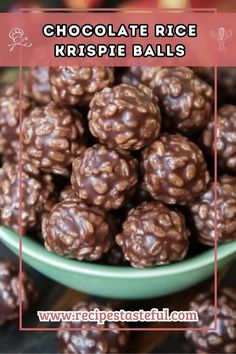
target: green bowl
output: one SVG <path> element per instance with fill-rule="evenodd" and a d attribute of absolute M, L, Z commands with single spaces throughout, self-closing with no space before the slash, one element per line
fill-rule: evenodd
<path fill-rule="evenodd" d="M 24 235 L 23 240 L 23 260 L 28 264 L 43 274 L 62 284 L 77 290 L 104 297 L 126 299 L 142 299 L 167 295 L 184 289 L 192 286 L 211 276 L 214 272 L 214 249 L 207 250 L 201 254 L 177 263 L 163 266 L 159 266 L 149 269 L 136 269 L 129 267 L 117 267 L 77 261 L 61 257 L 49 252 L 40 244 Z M 236 242 L 232 242 L 218 247 L 218 270 L 231 261 L 236 258 Z M 0 238 L 3 243 L 16 254 L 19 255 L 19 236 L 11 230 L 4 227 L 0 227 Z"/>

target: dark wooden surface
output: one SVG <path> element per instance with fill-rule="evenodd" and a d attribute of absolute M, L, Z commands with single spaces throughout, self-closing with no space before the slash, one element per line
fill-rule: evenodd
<path fill-rule="evenodd" d="M 0 328 L 0 353 L 59 353 L 56 337 L 56 332 L 18 332 L 18 321 L 13 321 Z M 77 292 L 60 285 L 42 276 L 28 267 L 24 267 L 31 275 L 34 279 L 39 290 L 40 295 L 36 307 L 31 312 L 24 316 L 24 326 L 28 325 L 34 327 L 38 326 L 36 315 L 37 309 L 46 310 L 52 309 L 57 310 L 65 310 L 70 308 L 75 302 L 89 297 L 88 295 Z M 141 332 L 132 332 L 130 343 L 128 350 L 129 353 L 189 353 L 193 352 L 192 348 L 186 343 L 183 332 L 159 331 L 143 331 Z M 195 287 L 174 295 L 163 298 L 159 298 L 146 301 L 125 301 L 121 302 L 112 300 L 113 304 L 118 307 L 133 310 L 142 308 L 148 309 L 154 306 L 158 308 L 167 307 L 171 309 L 187 309 L 187 304 L 197 291 L 209 288 L 212 284 L 212 279 Z M 236 262 L 223 270 L 219 276 L 220 283 L 231 286 L 236 286 L 235 270 Z M 0 243 L 0 260 L 11 260 L 18 263 L 18 259 L 14 256 Z M 106 301 L 105 299 L 95 298 L 96 301 Z"/>

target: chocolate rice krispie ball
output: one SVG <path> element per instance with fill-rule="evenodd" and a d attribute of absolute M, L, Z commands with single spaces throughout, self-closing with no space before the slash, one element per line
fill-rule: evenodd
<path fill-rule="evenodd" d="M 49 68 L 47 67 L 33 67 L 28 69 L 25 73 L 23 84 L 23 91 L 25 96 L 29 97 L 33 100 L 39 104 L 47 104 L 52 100 L 51 95 L 51 89 L 49 81 Z"/>
<path fill-rule="evenodd" d="M 203 192 L 210 180 L 210 178 L 202 152 L 199 147 L 187 138 L 179 134 L 163 134 L 152 144 L 143 150 L 142 157 L 142 164 L 144 175 L 144 186 L 154 199 L 169 204 L 179 204 L 184 205 L 189 203 L 195 199 L 199 194 Z"/>
<path fill-rule="evenodd" d="M 190 329 L 186 332 L 186 338 L 193 346 L 197 353 L 213 353 L 211 354 L 220 353 L 236 353 L 236 290 L 232 288 L 224 288 L 219 291 L 217 302 L 217 329 L 201 330 L 194 330 Z M 199 322 L 191 322 L 187 323 L 188 327 L 200 329 L 201 328 L 214 328 L 215 326 L 214 320 L 215 316 L 214 295 L 213 291 L 208 293 L 201 293 L 196 296 L 190 304 L 190 311 L 197 311 L 199 318 Z"/>
<path fill-rule="evenodd" d="M 122 249 L 125 257 L 133 267 L 141 268 L 154 266 L 160 264 L 167 264 L 185 258 L 188 249 L 189 241 L 189 232 L 186 226 L 184 217 L 179 211 L 171 209 L 161 202 L 144 202 L 129 212 L 126 220 L 123 224 L 122 230 L 116 237 L 116 242 Z"/>
<path fill-rule="evenodd" d="M 234 173 L 236 174 L 236 106 L 232 105 L 225 105 L 220 108 L 218 112 L 217 133 L 217 145 L 218 165 L 222 170 Z M 204 129 L 201 135 L 201 143 L 204 149 L 209 156 L 213 159 L 214 154 L 215 142 L 215 127 L 214 116 L 212 118 Z"/>
<path fill-rule="evenodd" d="M 8 262 L 0 262 L 0 326 L 4 324 L 7 321 L 15 319 L 19 317 L 20 293 L 20 287 L 19 270 L 15 266 Z M 29 310 L 36 300 L 37 296 L 37 292 L 31 279 L 27 276 L 25 272 L 22 272 L 22 308 L 23 312 Z"/>
<path fill-rule="evenodd" d="M 128 154 L 122 154 L 113 149 L 100 144 L 96 144 L 84 151 L 81 156 L 75 159 L 73 163 L 71 181 L 73 189 L 81 200 L 88 204 L 98 206 L 107 210 L 120 208 L 125 202 L 128 196 L 138 181 L 137 172 L 138 161 Z"/>
<path fill-rule="evenodd" d="M 50 251 L 54 252 L 59 255 L 80 260 L 94 261 L 99 259 L 109 250 L 113 243 L 115 230 L 114 223 L 111 216 L 105 213 L 103 210 L 96 207 L 88 206 L 86 204 L 72 198 L 73 199 L 65 199 L 59 203 L 57 203 L 47 215 L 43 218 L 42 229 L 45 247 Z"/>
<path fill-rule="evenodd" d="M 10 162 L 17 162 L 19 159 L 19 151 L 20 147 L 19 138 L 19 123 L 20 117 L 19 98 L 19 94 L 18 90 L 17 85 L 7 87 L 0 96 L 0 155 L 2 155 L 3 161 Z M 23 96 L 22 99 L 22 111 L 23 117 L 28 115 L 30 110 L 32 106 L 32 102 L 27 97 Z"/>
<path fill-rule="evenodd" d="M 204 192 L 198 199 L 194 201 L 190 208 L 195 226 L 198 232 L 197 235 L 199 242 L 213 247 L 215 240 L 215 186 L 217 189 L 217 226 L 218 242 L 223 243 L 236 240 L 236 176 L 221 175 L 218 180 L 217 185 L 216 187 L 213 180 Z"/>
<path fill-rule="evenodd" d="M 206 125 L 212 114 L 213 95 L 213 91 L 212 87 L 195 75 L 191 69 L 186 67 L 166 67 L 156 72 L 149 86 L 153 89 L 154 94 L 158 96 L 161 109 L 163 113 L 163 118 L 162 120 L 164 128 L 173 132 L 177 130 L 180 132 L 187 134 L 193 134 L 197 132 Z"/>
<path fill-rule="evenodd" d="M 90 110 L 88 114 L 90 132 L 102 143 L 124 150 L 138 150 L 149 144 L 158 136 L 160 129 L 160 110 L 158 104 L 158 100 L 153 94 L 151 89 L 143 85 L 134 86 L 125 84 L 121 84 L 110 88 L 104 88 L 100 93 L 95 94 L 90 104 Z"/>
<path fill-rule="evenodd" d="M 101 354 L 122 353 L 126 351 L 128 341 L 130 333 L 124 322 L 117 322 L 107 321 L 103 324 L 99 324 L 96 322 L 79 321 L 75 322 L 63 322 L 60 327 L 68 329 L 68 330 L 58 330 L 58 339 L 61 352 L 65 354 L 71 353 L 84 354 Z M 105 312 L 110 312 L 114 310 L 109 306 L 92 302 L 90 303 L 80 302 L 73 306 L 72 311 L 84 311 L 89 312 L 98 309 Z M 72 328 L 78 328 L 78 331 L 68 331 Z M 91 327 L 91 331 L 87 329 Z M 119 329 L 127 329 L 128 330 L 121 330 Z M 108 330 L 101 330 L 106 329 Z"/>
<path fill-rule="evenodd" d="M 73 106 L 82 105 L 87 105 L 91 100 L 94 94 L 104 88 L 112 85 L 114 81 L 114 69 L 110 67 L 89 67 L 67 66 L 59 66 L 57 67 L 51 67 L 49 71 L 50 82 L 51 86 L 51 94 L 54 101 L 59 104 L 69 105 Z"/>
<path fill-rule="evenodd" d="M 40 176 L 40 178 L 35 178 L 22 171 L 22 183 L 20 183 L 20 175 L 19 166 L 14 164 L 5 163 L 0 170 L 0 224 L 11 228 L 18 233 L 20 232 L 20 219 L 21 221 L 23 235 L 26 231 L 35 227 L 41 214 L 47 209 L 48 203 L 54 190 L 54 184 L 51 176 L 48 175 Z M 20 202 L 22 206 L 22 216 L 20 212 Z"/>
<path fill-rule="evenodd" d="M 69 170 L 71 166 L 73 159 L 81 154 L 85 148 L 84 135 L 85 130 L 81 114 L 77 111 L 72 111 L 65 108 L 59 108 L 52 101 L 47 105 L 42 107 L 38 107 L 33 110 L 28 118 L 23 120 L 23 158 L 25 164 L 29 163 L 34 166 L 40 171 L 47 173 L 51 173 L 68 176 L 70 172 Z"/>
<path fill-rule="evenodd" d="M 134 85 L 143 84 L 147 86 L 149 86 L 150 82 L 153 78 L 156 72 L 161 69 L 161 67 L 157 67 L 137 66 L 126 67 L 124 74 L 121 77 L 121 82 L 125 84 L 129 84 Z"/>

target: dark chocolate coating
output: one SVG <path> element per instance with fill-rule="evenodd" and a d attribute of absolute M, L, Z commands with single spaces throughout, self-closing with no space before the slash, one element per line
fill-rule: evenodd
<path fill-rule="evenodd" d="M 150 82 L 150 86 L 159 99 L 160 106 L 164 115 L 163 120 L 163 124 L 165 128 L 171 131 L 175 131 L 178 130 L 179 132 L 192 134 L 197 132 L 207 123 L 210 118 L 212 113 L 213 93 L 212 87 L 195 75 L 193 71 L 186 67 L 171 67 L 167 68 L 163 68 L 155 73 L 153 80 Z"/>
<path fill-rule="evenodd" d="M 79 260 L 87 260 L 92 261 L 101 258 L 109 249 L 112 245 L 115 231 L 111 216 L 96 207 L 87 206 L 87 205 L 73 198 L 72 200 L 66 199 L 54 206 L 49 214 L 45 215 L 43 219 L 42 228 L 43 235 L 45 246 L 48 250 L 69 258 L 75 258 Z"/>
<path fill-rule="evenodd" d="M 52 101 L 49 104 L 43 107 L 38 107 L 33 110 L 28 118 L 23 121 L 23 155 L 24 163 L 30 163 L 43 172 L 64 175 L 69 175 L 69 169 L 72 163 L 72 160 L 76 157 L 85 149 L 84 136 L 84 128 L 81 115 L 79 112 L 71 111 L 65 108 L 58 108 Z"/>
<path fill-rule="evenodd" d="M 28 69 L 25 74 L 23 85 L 23 90 L 24 94 L 32 99 L 36 102 L 40 104 L 47 104 L 52 100 L 51 95 L 51 89 L 49 81 L 49 68 L 47 67 L 34 67 Z"/>
<path fill-rule="evenodd" d="M 160 67 L 155 67 L 137 66 L 132 66 L 127 68 L 121 78 L 121 82 L 125 84 L 129 84 L 134 85 L 143 84 L 147 86 L 149 86 L 150 82 L 153 78 L 156 72 L 162 68 Z"/>
<path fill-rule="evenodd" d="M 71 181 L 73 189 L 81 200 L 90 205 L 95 205 L 107 210 L 113 209 L 117 209 L 124 204 L 131 189 L 134 187 L 138 180 L 137 173 L 137 160 L 133 158 L 128 154 L 124 155 L 111 148 L 98 144 L 97 144 L 87 149 L 77 158 L 73 162 Z"/>
<path fill-rule="evenodd" d="M 52 98 L 56 103 L 74 106 L 81 105 L 87 105 L 95 93 L 101 90 L 105 87 L 113 85 L 114 79 L 114 69 L 110 67 L 95 67 L 60 66 L 56 67 L 51 67 L 49 71 Z"/>
<path fill-rule="evenodd" d="M 168 134 L 163 134 L 151 145 L 144 150 L 142 156 L 142 163 L 144 174 L 144 186 L 155 200 L 158 200 L 168 204 L 179 204 L 184 205 L 194 200 L 206 187 L 210 179 L 206 164 L 202 152 L 198 146 L 185 137 L 184 137 L 179 134 L 172 135 Z"/>
<path fill-rule="evenodd" d="M 236 351 L 236 290 L 231 288 L 224 288 L 219 291 L 217 302 L 218 303 L 217 310 L 217 330 L 202 330 L 198 331 L 194 330 L 188 330 L 186 333 L 186 337 L 191 344 L 193 345 L 197 353 L 235 353 Z M 214 328 L 214 318 L 215 314 L 214 297 L 214 293 L 199 293 L 190 304 L 190 311 L 198 311 L 199 321 L 197 322 L 189 322 L 187 327 L 196 328 Z"/>
<path fill-rule="evenodd" d="M 218 232 L 218 242 L 224 243 L 229 241 L 236 240 L 236 177 L 232 176 L 224 175 L 219 177 L 217 187 L 217 216 L 218 220 L 217 224 Z M 198 231 L 198 240 L 202 243 L 208 245 L 214 245 L 215 237 L 215 209 L 214 186 L 214 182 L 211 182 L 205 191 L 191 206 L 191 211 L 196 228 Z"/>
<path fill-rule="evenodd" d="M 79 321 L 77 322 L 63 322 L 61 325 L 62 328 L 68 328 L 68 331 L 64 330 L 58 330 L 58 336 L 59 344 L 61 352 L 65 354 L 71 353 L 78 354 L 99 354 L 122 353 L 125 351 L 129 337 L 129 330 L 118 330 L 121 328 L 126 328 L 125 323 L 119 322 L 106 322 L 103 324 L 98 325 L 97 322 L 89 322 Z M 111 307 L 102 304 L 81 302 L 75 305 L 72 309 L 74 311 L 93 311 L 98 308 L 101 311 L 112 311 Z M 69 331 L 70 328 L 77 328 L 83 330 L 73 331 Z M 101 329 L 106 328 L 109 330 L 96 330 L 96 328 Z M 87 330 L 87 328 L 95 328 L 92 330 Z"/>
<path fill-rule="evenodd" d="M 160 110 L 158 104 L 158 100 L 153 94 L 152 90 L 143 85 L 135 86 L 123 84 L 110 88 L 106 88 L 94 95 L 90 103 L 90 110 L 88 114 L 90 132 L 102 143 L 124 150 L 137 150 L 149 144 L 158 136 L 160 129 Z"/>
<path fill-rule="evenodd" d="M 220 108 L 218 112 L 217 135 L 217 145 L 218 165 L 221 169 L 230 172 L 236 173 L 236 106 L 230 105 L 225 105 Z M 214 146 L 215 148 L 214 139 L 215 135 L 214 134 L 214 116 L 204 129 L 201 135 L 201 142 L 204 148 L 209 155 L 213 158 L 214 154 Z"/>
<path fill-rule="evenodd" d="M 0 97 L 0 152 L 3 156 L 3 161 L 10 162 L 17 162 L 19 158 L 19 150 L 20 146 L 19 141 L 19 95 L 18 91 L 17 86 L 9 86 L 3 93 Z M 28 115 L 30 109 L 32 105 L 30 100 L 24 96 L 22 98 L 22 112 L 23 116 Z"/>
<path fill-rule="evenodd" d="M 19 314 L 20 294 L 20 289 L 19 272 L 17 268 L 11 264 L 7 262 L 0 262 L 0 326 L 4 324 L 7 321 L 12 320 L 18 318 Z M 37 293 L 34 287 L 32 280 L 27 276 L 25 272 L 22 272 L 22 309 L 24 312 L 28 310 L 35 301 L 37 297 Z"/>
<path fill-rule="evenodd" d="M 175 261 L 184 259 L 188 249 L 189 241 L 188 237 L 190 233 L 186 227 L 184 217 L 179 211 L 171 209 L 161 202 L 144 202 L 129 212 L 126 220 L 123 224 L 122 232 L 116 236 L 116 242 L 122 248 L 125 258 L 130 262 L 132 266 L 137 268 L 150 267 L 160 264 L 167 264 Z"/>
<path fill-rule="evenodd" d="M 48 175 L 40 176 L 41 179 L 32 177 L 23 171 L 22 174 L 22 219 L 22 232 L 24 233 L 36 226 L 38 219 L 42 213 L 46 210 L 54 188 L 52 177 Z M 20 215 L 20 181 L 19 166 L 14 164 L 5 163 L 0 170 L 0 224 L 7 226 L 19 233 Z"/>
<path fill-rule="evenodd" d="M 62 201 L 66 199 L 72 200 L 73 198 L 76 201 L 81 201 L 79 197 L 77 196 L 73 190 L 71 185 L 70 184 L 66 186 L 61 192 L 59 196 L 59 201 Z"/>

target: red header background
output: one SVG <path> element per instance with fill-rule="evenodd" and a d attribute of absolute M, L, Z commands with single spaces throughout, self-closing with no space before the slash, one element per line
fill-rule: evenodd
<path fill-rule="evenodd" d="M 231 13 L 204 13 L 176 12 L 172 13 L 166 12 L 142 12 L 82 13 L 51 13 L 36 12 L 32 13 L 0 13 L 0 41 L 1 45 L 0 66 L 35 66 L 80 65 L 92 66 L 95 65 L 124 66 L 137 65 L 137 61 L 143 65 L 157 66 L 160 65 L 167 65 L 232 66 L 236 66 L 236 52 L 235 48 L 236 36 L 236 27 L 235 14 Z M 42 32 L 42 28 L 46 23 L 59 24 L 64 23 L 69 25 L 75 23 L 79 25 L 88 24 L 113 24 L 114 28 L 118 29 L 121 24 L 125 24 L 126 26 L 130 23 L 143 24 L 148 24 L 150 29 L 150 33 L 149 37 L 123 38 L 111 38 L 107 37 L 99 38 L 94 36 L 85 38 L 81 36 L 74 38 L 69 37 L 63 38 L 54 37 L 50 38 L 45 37 Z M 96 57 L 92 58 L 84 57 L 86 58 L 54 58 L 54 43 L 77 44 L 107 44 L 112 43 L 117 44 L 122 43 L 127 45 L 127 58 L 110 58 L 107 56 L 100 58 Z M 159 57 L 133 58 L 131 48 L 134 43 L 141 44 L 145 47 L 149 43 L 155 47 L 158 44 L 164 45 L 168 43 L 174 46 L 180 43 L 185 45 L 186 49 L 186 55 L 180 58 L 172 57 L 174 58 Z M 197 24 L 198 30 L 198 37 L 186 37 L 180 38 L 176 37 L 155 38 L 153 29 L 156 24 L 169 24 L 167 23 L 180 24 Z M 21 28 L 24 33 L 22 38 L 27 37 L 26 43 L 33 43 L 30 47 L 16 45 L 14 50 L 10 51 L 13 38 L 9 38 L 9 32 L 15 28 Z"/>

